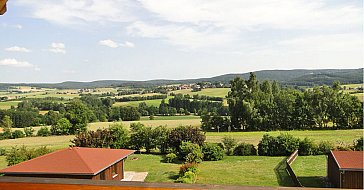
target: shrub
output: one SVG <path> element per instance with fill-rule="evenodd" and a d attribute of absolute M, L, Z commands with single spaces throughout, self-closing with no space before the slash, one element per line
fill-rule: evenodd
<path fill-rule="evenodd" d="M 229 136 L 225 136 L 223 139 L 222 143 L 223 143 L 226 150 L 226 154 L 229 155 L 233 154 L 232 153 L 233 148 L 237 145 L 237 143 L 236 139 L 233 139 L 235 138 Z"/>
<path fill-rule="evenodd" d="M 165 156 L 165 160 L 167 163 L 171 163 L 175 162 L 175 161 L 177 157 L 177 155 L 173 153 L 170 153 Z"/>
<path fill-rule="evenodd" d="M 71 142 L 75 145 L 73 146 L 82 147 L 101 148 L 108 148 L 112 142 L 112 137 L 109 130 L 107 129 L 99 129 L 95 131 L 90 131 L 82 132 L 78 133 L 72 141 Z"/>
<path fill-rule="evenodd" d="M 196 174 L 199 172 L 198 168 L 198 164 L 196 163 L 187 163 L 181 166 L 179 171 L 179 175 L 182 176 L 187 172 L 189 171 L 194 173 Z"/>
<path fill-rule="evenodd" d="M 320 155 L 324 154 L 326 155 L 330 153 L 330 152 L 334 147 L 332 143 L 327 141 L 321 141 L 318 145 L 318 146 L 317 150 L 315 154 Z"/>
<path fill-rule="evenodd" d="M 205 133 L 202 132 L 200 128 L 189 126 L 179 126 L 179 127 L 172 129 L 168 135 L 168 143 L 170 147 L 171 148 L 175 149 L 178 153 L 181 144 L 182 144 L 183 141 L 187 142 L 188 141 L 199 145 L 200 146 L 203 144 L 206 138 Z"/>
<path fill-rule="evenodd" d="M 211 143 L 204 143 L 202 147 L 203 159 L 204 160 L 209 161 L 213 161 L 222 160 L 224 156 L 224 151 L 219 145 Z"/>
<path fill-rule="evenodd" d="M 313 140 L 306 137 L 307 138 L 305 138 L 299 142 L 299 155 L 305 156 L 307 155 L 311 155 L 315 154 L 316 150 L 317 150 L 317 146 L 313 141 Z"/>
<path fill-rule="evenodd" d="M 150 120 L 154 120 L 155 119 L 154 115 L 150 115 L 149 118 Z"/>
<path fill-rule="evenodd" d="M 25 133 L 24 135 L 23 131 L 19 130 L 15 130 L 14 132 L 13 130 L 11 137 L 12 139 L 21 138 L 25 137 Z"/>
<path fill-rule="evenodd" d="M 12 147 L 10 151 L 7 153 L 6 157 L 7 163 L 8 161 L 8 166 L 14 165 L 24 161 L 29 160 L 36 157 L 46 154 L 50 152 L 50 150 L 44 146 L 36 149 L 32 148 L 34 149 L 27 148 L 26 146 L 21 146 L 20 148 L 18 147 Z"/>
<path fill-rule="evenodd" d="M 191 184 L 195 183 L 196 179 L 196 174 L 190 171 L 186 172 L 183 176 L 179 177 L 176 181 L 178 183 L 184 183 Z"/>
<path fill-rule="evenodd" d="M 361 137 L 355 140 L 354 141 L 354 149 L 358 151 L 363 151 L 363 137 Z"/>
<path fill-rule="evenodd" d="M 184 160 L 188 163 L 196 162 L 198 163 L 202 162 L 203 156 L 200 146 L 197 144 L 196 144 L 189 142 L 182 142 L 182 144 L 180 147 L 179 157 Z"/>
<path fill-rule="evenodd" d="M 37 135 L 37 136 L 41 136 L 45 137 L 46 136 L 50 136 L 51 135 L 51 131 L 47 128 L 49 127 L 42 127 L 38 130 Z"/>
<path fill-rule="evenodd" d="M 30 137 L 33 136 L 34 130 L 32 127 L 26 127 L 25 126 L 24 131 L 26 137 Z"/>
<path fill-rule="evenodd" d="M 240 156 L 246 156 L 257 155 L 257 150 L 254 146 L 253 144 L 241 143 L 239 145 L 235 147 L 233 151 L 233 155 Z"/>
<path fill-rule="evenodd" d="M 273 137 L 267 134 L 264 134 L 262 140 L 259 142 L 258 147 L 258 151 L 259 155 L 264 156 L 287 156 L 289 155 L 299 148 L 299 139 L 292 136 L 293 135 L 287 134 L 281 134 L 277 137 Z"/>

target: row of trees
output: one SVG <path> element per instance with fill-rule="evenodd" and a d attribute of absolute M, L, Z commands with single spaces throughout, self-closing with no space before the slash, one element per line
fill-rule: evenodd
<path fill-rule="evenodd" d="M 121 102 L 138 101 L 152 100 L 159 99 L 166 99 L 167 97 L 168 96 L 164 94 L 162 95 L 158 95 L 142 96 L 127 96 L 119 98 L 115 98 L 115 101 L 117 102 Z"/>
<path fill-rule="evenodd" d="M 330 129 L 338 129 L 359 128 L 363 128 L 363 103 L 356 97 L 340 91 L 340 85 L 337 81 L 332 87 L 325 86 L 301 91 L 290 88 L 283 88 L 276 82 L 264 81 L 261 83 L 258 82 L 254 73 L 251 73 L 250 77 L 247 81 L 241 78 L 236 78 L 230 82 L 231 86 L 231 90 L 228 94 L 227 98 L 230 118 L 223 117 L 217 112 L 207 112 L 202 115 L 202 126 L 204 130 L 217 131 L 243 130 L 248 131 L 265 130 L 263 131 L 274 130 L 313 129 L 323 128 Z"/>

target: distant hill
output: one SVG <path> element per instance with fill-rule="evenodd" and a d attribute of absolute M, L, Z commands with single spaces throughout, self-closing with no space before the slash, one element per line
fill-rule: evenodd
<path fill-rule="evenodd" d="M 339 81 L 343 84 L 356 83 L 363 83 L 363 67 L 358 69 L 331 69 L 309 70 L 302 69 L 290 70 L 264 70 L 255 72 L 258 80 L 275 80 L 285 85 L 310 86 L 321 85 L 325 84 L 330 86 L 335 80 Z M 163 80 L 165 79 L 158 80 L 138 81 L 116 80 L 101 80 L 90 82 L 80 82 L 68 81 L 60 83 L 17 83 L 13 84 L 9 83 L 0 83 L 0 89 L 5 89 L 11 86 L 30 86 L 48 88 L 71 89 L 89 88 L 106 87 L 115 87 L 119 86 L 124 87 L 146 87 L 163 85 L 185 83 L 210 82 L 218 82 L 227 83 L 237 77 L 241 77 L 246 79 L 249 77 L 249 73 L 242 73 L 240 74 L 228 74 L 207 78 L 190 79 L 180 80 Z"/>

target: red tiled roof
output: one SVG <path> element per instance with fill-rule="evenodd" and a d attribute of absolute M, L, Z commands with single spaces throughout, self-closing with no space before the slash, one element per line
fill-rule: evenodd
<path fill-rule="evenodd" d="M 72 148 L 68 148 L 57 151 L 32 159 L 7 168 L 0 170 L 0 173 L 4 174 L 9 173 L 24 173 L 47 174 L 67 174 L 90 175 L 95 175 L 100 172 L 106 168 L 119 161 L 131 154 L 135 152 L 134 150 L 118 149 L 94 148 L 88 148 L 74 147 Z"/>
<path fill-rule="evenodd" d="M 336 161 L 339 166 L 340 169 L 364 169 L 363 164 L 363 151 L 332 151 L 332 154 Z"/>

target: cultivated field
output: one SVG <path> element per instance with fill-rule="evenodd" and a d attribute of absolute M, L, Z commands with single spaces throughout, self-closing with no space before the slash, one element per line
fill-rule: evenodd
<path fill-rule="evenodd" d="M 8 101 L 4 102 L 0 102 L 0 109 L 10 109 L 11 107 L 12 106 L 17 107 L 18 103 L 22 102 L 20 101 Z"/>
<path fill-rule="evenodd" d="M 160 103 L 161 103 L 162 99 L 156 99 L 152 100 L 148 100 L 138 101 L 120 102 L 116 102 L 112 105 L 115 106 L 127 106 L 138 107 L 139 105 L 139 103 L 144 102 L 149 106 L 154 106 L 159 107 Z M 170 99 L 174 97 L 172 96 L 167 96 L 166 101 L 165 99 L 166 103 L 168 103 L 169 98 Z"/>
<path fill-rule="evenodd" d="M 230 88 L 208 88 L 206 89 L 202 89 L 201 91 L 195 92 L 191 92 L 191 89 L 185 89 L 183 90 L 171 91 L 175 94 L 180 94 L 178 93 L 184 94 L 188 94 L 192 95 L 196 94 L 210 96 L 221 97 L 225 98 L 230 90 Z"/>

